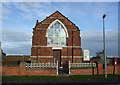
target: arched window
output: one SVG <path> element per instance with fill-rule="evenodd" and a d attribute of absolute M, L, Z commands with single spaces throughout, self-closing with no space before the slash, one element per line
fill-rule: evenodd
<path fill-rule="evenodd" d="M 53 21 L 53 24 L 52 22 L 48 28 L 46 38 L 47 36 L 47 44 L 48 46 L 59 47 L 66 46 L 66 39 L 68 36 L 67 30 L 66 29 L 64 25 L 65 24 L 61 24 L 63 23 L 58 20 L 54 20 L 56 21 Z"/>

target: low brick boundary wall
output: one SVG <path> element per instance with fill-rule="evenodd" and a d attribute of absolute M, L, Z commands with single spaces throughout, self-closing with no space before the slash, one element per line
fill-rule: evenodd
<path fill-rule="evenodd" d="M 55 69 L 26 69 L 26 67 L 25 63 L 21 63 L 20 65 L 15 67 L 15 66 L 10 67 L 6 66 L 0 67 L 1 70 L 2 68 L 2 72 L 0 72 L 1 73 L 3 74 L 0 74 L 1 75 L 18 75 L 22 76 L 35 75 L 57 75 L 57 70 Z M 80 69 L 70 69 L 70 75 L 92 75 L 99 74 L 97 75 L 104 74 L 104 71 L 103 64 L 98 64 L 98 67 L 94 68 Z M 120 65 L 118 65 L 114 67 L 113 65 L 109 65 L 108 67 L 107 65 L 107 74 L 120 74 Z"/>
<path fill-rule="evenodd" d="M 26 67 L 25 63 L 21 63 L 19 66 L 13 67 L 14 66 L 10 67 L 7 66 L 1 67 L 0 68 L 2 68 L 2 73 L 1 71 L 2 75 L 18 75 L 22 76 L 35 75 L 57 75 L 57 70 L 55 69 L 26 69 Z"/>
<path fill-rule="evenodd" d="M 2 75 L 19 75 L 20 71 L 19 72 L 19 67 L 2 67 Z"/>
<path fill-rule="evenodd" d="M 70 74 L 73 75 L 92 75 L 99 74 L 97 75 L 104 74 L 104 71 L 103 64 L 98 64 L 98 67 L 96 68 L 90 68 L 84 69 L 86 68 L 82 69 L 70 69 Z M 111 65 L 109 66 L 107 66 L 107 74 L 120 74 L 120 66 L 119 65 L 115 66 Z"/>
<path fill-rule="evenodd" d="M 91 69 L 71 69 L 70 72 L 71 75 L 93 75 L 95 73 L 93 71 L 95 70 Z M 96 72 L 96 74 L 97 74 L 97 73 Z"/>

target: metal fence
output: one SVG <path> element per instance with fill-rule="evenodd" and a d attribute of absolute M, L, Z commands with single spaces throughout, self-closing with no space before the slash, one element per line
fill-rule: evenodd
<path fill-rule="evenodd" d="M 80 68 L 89 67 L 87 68 L 92 67 L 96 67 L 96 63 L 70 63 L 69 61 L 69 65 L 71 66 L 68 67 L 73 68 Z"/>
<path fill-rule="evenodd" d="M 56 68 L 57 67 L 57 63 L 26 63 L 26 68 Z"/>

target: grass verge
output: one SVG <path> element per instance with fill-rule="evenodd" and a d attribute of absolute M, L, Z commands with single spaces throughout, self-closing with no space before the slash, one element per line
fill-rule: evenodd
<path fill-rule="evenodd" d="M 55 76 L 3 76 L 2 79 L 3 82 L 33 82 L 46 81 L 55 81 L 59 80 L 59 77 Z"/>
<path fill-rule="evenodd" d="M 69 77 L 73 80 L 107 80 L 120 79 L 120 75 L 116 75 L 108 74 L 106 79 L 104 76 L 105 75 L 72 75 Z"/>
<path fill-rule="evenodd" d="M 54 81 L 52 82 L 57 81 L 64 81 L 62 80 L 67 81 L 68 81 L 66 78 L 61 76 L 62 77 L 58 76 L 2 76 L 2 81 L 5 82 L 39 82 L 44 81 L 42 82 L 47 81 Z M 85 80 L 112 80 L 116 79 L 114 80 L 120 79 L 120 75 L 113 75 L 109 74 L 107 78 L 104 77 L 104 75 L 70 75 L 69 78 L 71 82 L 71 80 L 73 81 L 76 80 L 74 81 Z"/>

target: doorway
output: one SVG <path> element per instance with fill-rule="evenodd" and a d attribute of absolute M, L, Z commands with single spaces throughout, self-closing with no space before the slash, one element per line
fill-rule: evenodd
<path fill-rule="evenodd" d="M 58 66 L 60 69 L 61 65 L 61 50 L 57 49 L 53 50 L 53 61 L 56 62 L 58 61 Z"/>

